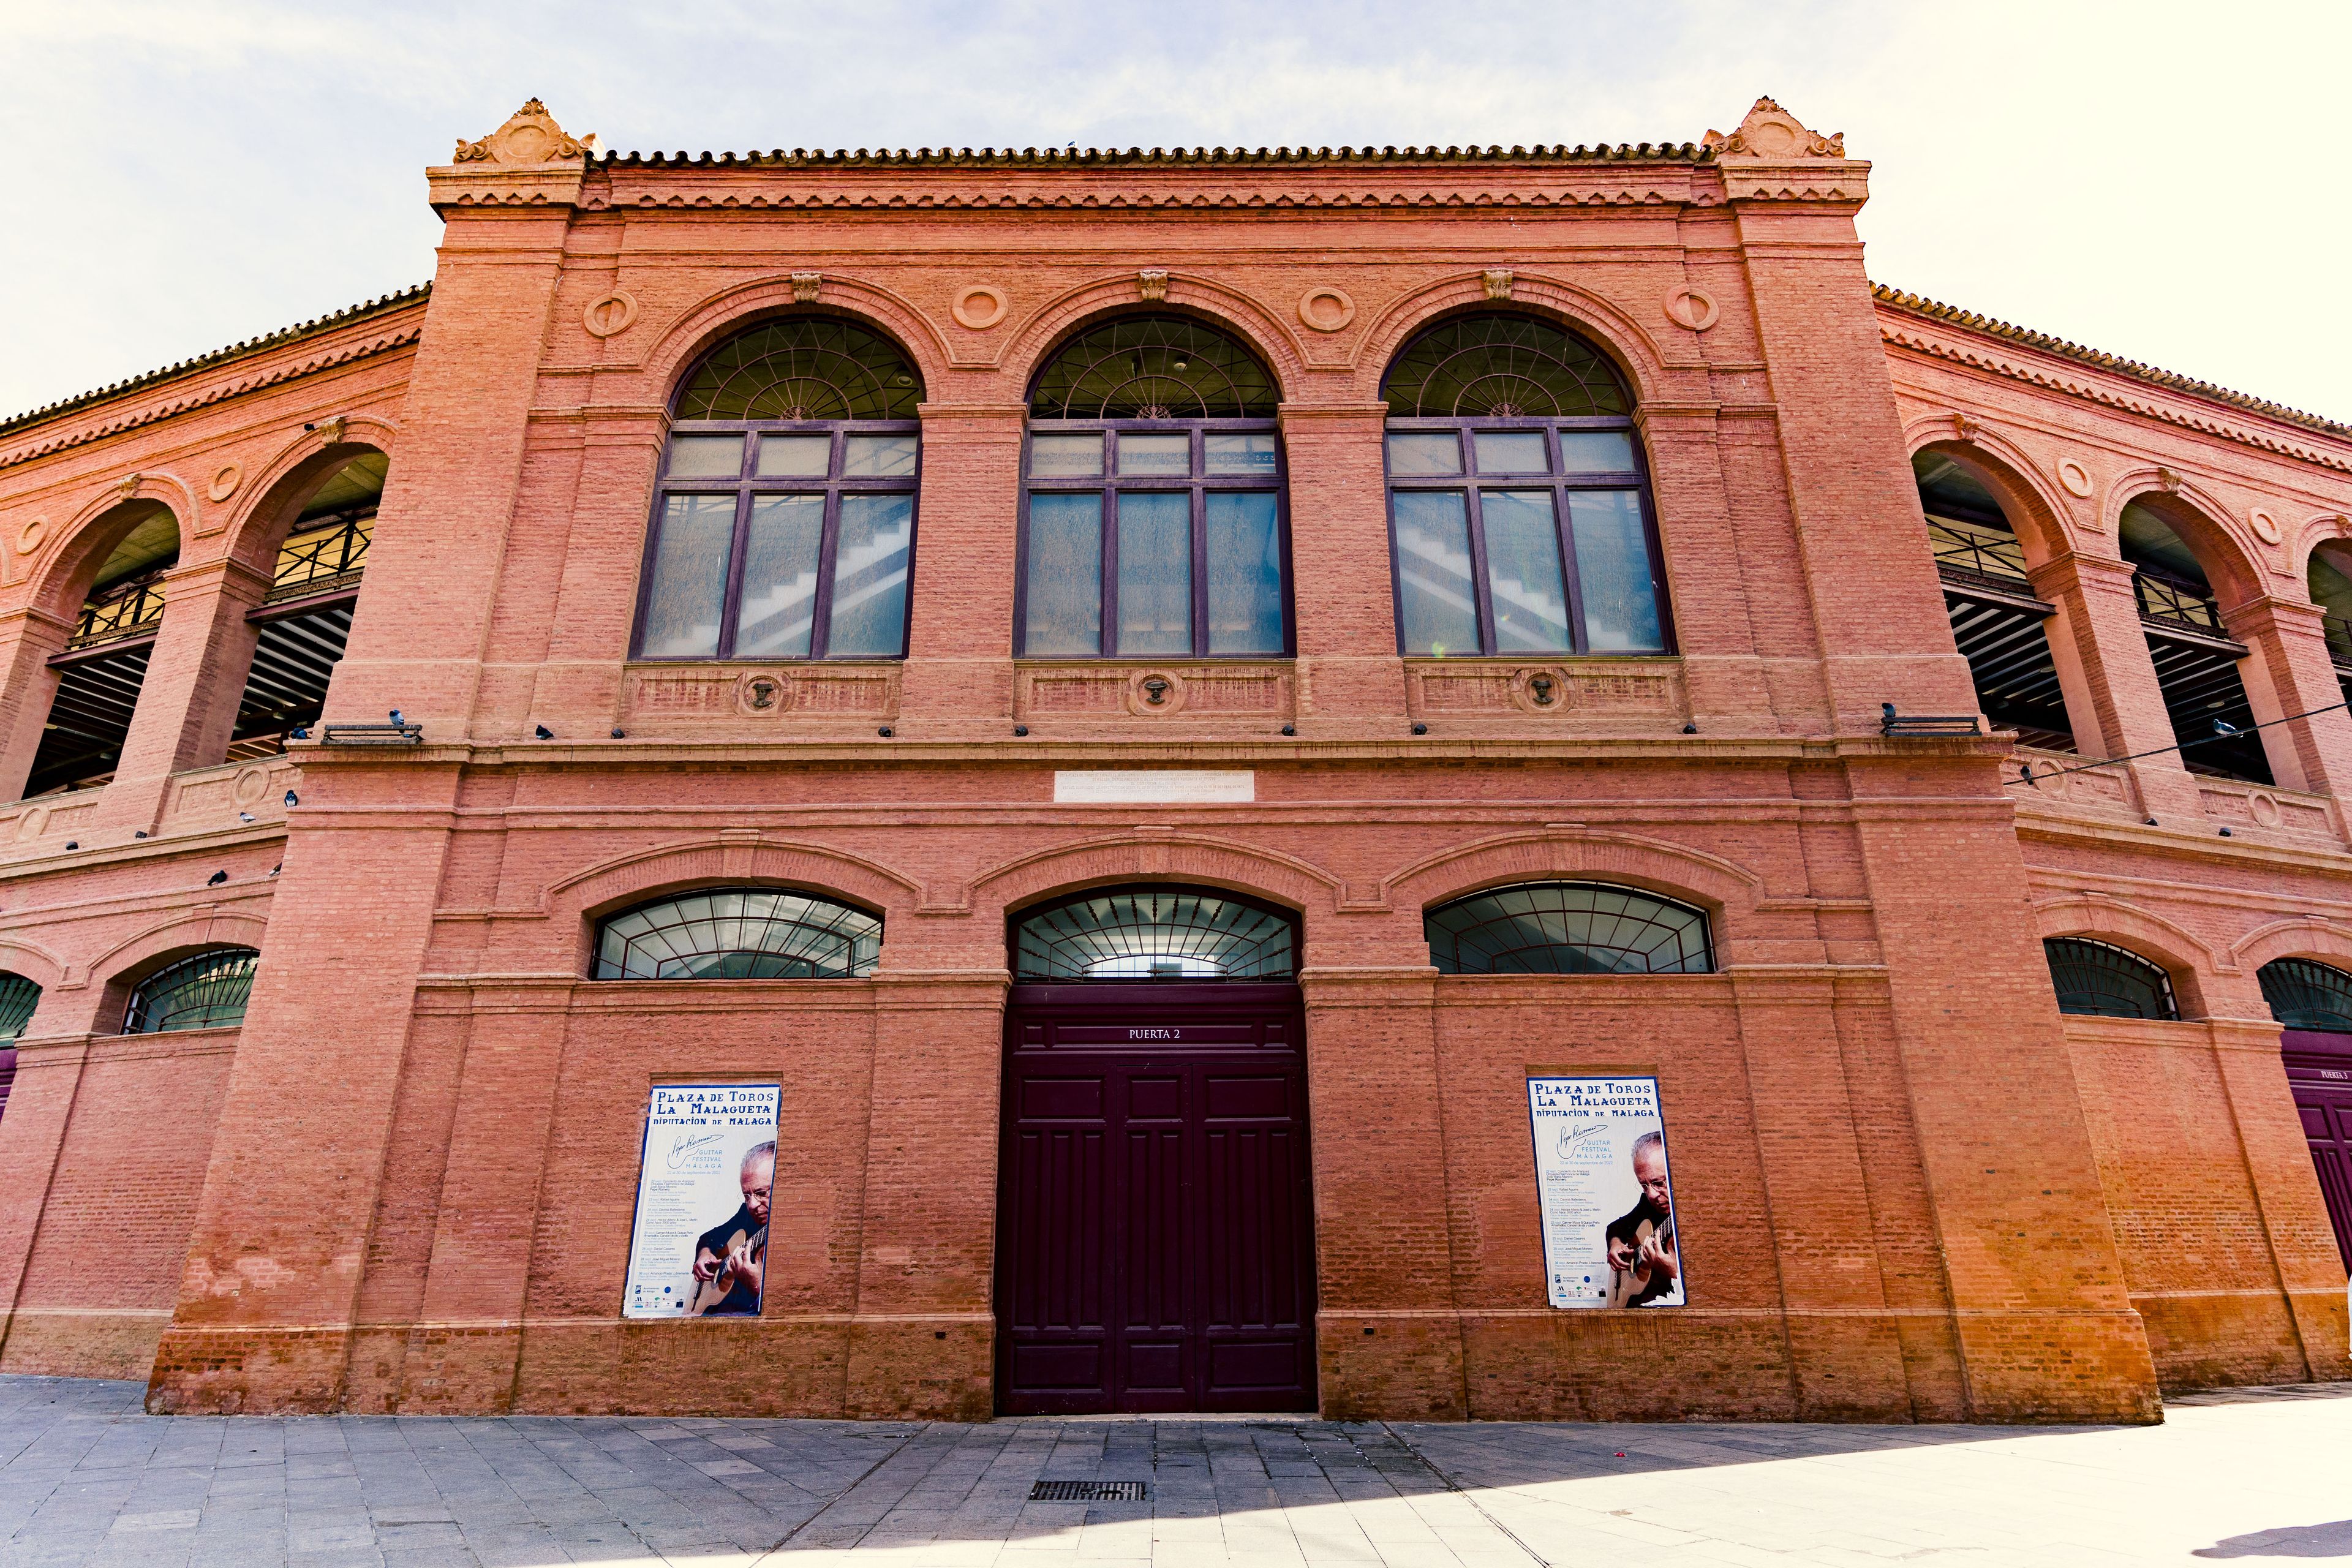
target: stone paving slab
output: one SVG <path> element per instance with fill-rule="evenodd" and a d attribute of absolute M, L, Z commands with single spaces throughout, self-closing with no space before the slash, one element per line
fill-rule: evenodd
<path fill-rule="evenodd" d="M 1296 1417 L 1007 1420 L 981 1425 L 646 1418 L 147 1417 L 139 1384 L 0 1376 L 0 1568 L 547 1568 L 577 1562 L 622 1568 L 820 1568 L 853 1555 L 860 1568 L 1541 1568 L 1643 1563 L 1780 1568 L 1949 1562 L 1993 1568 L 2352 1559 L 2352 1384 L 2232 1391 L 2171 1401 L 2164 1426 L 2141 1428 L 1326 1423 Z M 1145 1481 L 1148 1501 L 1031 1502 L 1037 1479 Z"/>

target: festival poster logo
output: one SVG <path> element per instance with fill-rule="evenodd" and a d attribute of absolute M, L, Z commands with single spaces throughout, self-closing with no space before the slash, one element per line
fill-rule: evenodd
<path fill-rule="evenodd" d="M 1653 1076 L 1529 1076 L 1528 1084 L 1549 1299 L 1555 1309 L 1608 1309 L 1681 1306 L 1686 1300 L 1657 1081 Z"/>
<path fill-rule="evenodd" d="M 780 1086 L 772 1084 L 663 1084 L 651 1089 L 623 1311 L 625 1318 L 756 1317 L 761 1312 L 775 1165 Z"/>

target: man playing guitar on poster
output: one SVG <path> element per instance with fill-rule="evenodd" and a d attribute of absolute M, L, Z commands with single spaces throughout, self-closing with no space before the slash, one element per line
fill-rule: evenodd
<path fill-rule="evenodd" d="M 743 1203 L 734 1215 L 698 1237 L 692 1273 L 699 1288 L 687 1316 L 760 1315 L 777 1145 L 772 1141 L 751 1148 L 743 1158 L 739 1177 Z"/>
<path fill-rule="evenodd" d="M 1608 1301 L 1610 1307 L 1643 1307 L 1678 1294 L 1679 1265 L 1663 1132 L 1653 1131 L 1642 1134 L 1632 1146 L 1631 1163 L 1642 1194 L 1633 1209 L 1606 1226 L 1607 1256 L 1612 1276 Z"/>

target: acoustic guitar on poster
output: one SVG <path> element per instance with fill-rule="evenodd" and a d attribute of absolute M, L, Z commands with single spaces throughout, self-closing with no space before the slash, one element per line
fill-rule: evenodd
<path fill-rule="evenodd" d="M 1635 1258 L 1632 1267 L 1619 1270 L 1613 1265 L 1606 1306 L 1610 1308 L 1633 1307 L 1650 1286 L 1657 1271 L 1654 1265 L 1642 1258 L 1642 1251 L 1655 1237 L 1658 1249 L 1670 1254 L 1675 1249 L 1674 1222 L 1671 1215 L 1662 1225 L 1645 1218 L 1636 1224 L 1631 1240 Z"/>
<path fill-rule="evenodd" d="M 768 1228 L 762 1225 L 755 1228 L 739 1227 L 727 1237 L 724 1247 L 718 1251 L 722 1265 L 711 1279 L 702 1284 L 686 1316 L 692 1317 L 708 1315 L 731 1294 L 740 1276 L 733 1261 L 738 1253 L 754 1264 L 763 1264 Z"/>

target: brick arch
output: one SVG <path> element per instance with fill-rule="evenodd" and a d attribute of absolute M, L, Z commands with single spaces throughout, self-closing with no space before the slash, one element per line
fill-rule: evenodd
<path fill-rule="evenodd" d="M 39 985 L 45 996 L 52 990 L 73 984 L 68 963 L 48 949 L 20 936 L 0 936 L 0 971 L 19 974 Z"/>
<path fill-rule="evenodd" d="M 91 961 L 87 973 L 91 980 L 108 985 L 134 984 L 169 963 L 208 949 L 231 946 L 264 951 L 268 922 L 260 917 L 223 910 L 199 910 L 170 917 L 121 942 Z"/>
<path fill-rule="evenodd" d="M 2282 529 L 2295 584 L 2307 592 L 2311 561 L 2323 546 L 2332 543 L 2352 544 L 2352 517 L 2339 511 L 2318 515 L 2292 529 Z M 2352 574 L 2352 547 L 2346 552 L 2347 574 Z"/>
<path fill-rule="evenodd" d="M 1992 493 L 2027 552 L 2029 559 L 2035 565 L 2080 547 L 2069 507 L 2027 454 L 2004 436 L 1980 427 L 1965 440 L 1951 435 L 1949 416 L 1929 416 L 1912 421 L 1905 432 L 1909 457 L 1930 451 L 1952 459 Z"/>
<path fill-rule="evenodd" d="M 175 477 L 141 473 L 128 489 L 119 485 L 89 502 L 37 550 L 24 601 L 34 610 L 70 621 L 79 608 L 108 553 L 159 503 L 173 516 L 184 552 L 191 535 L 191 521 L 198 515 L 194 493 Z"/>
<path fill-rule="evenodd" d="M 635 904 L 698 886 L 766 884 L 794 887 L 880 911 L 886 920 L 912 915 L 921 892 L 919 884 L 876 861 L 824 847 L 767 839 L 720 837 L 666 844 L 614 857 L 548 886 L 541 908 L 551 920 L 571 917 L 592 921 Z"/>
<path fill-rule="evenodd" d="M 252 499 L 230 518 L 224 554 L 264 573 L 274 572 L 274 555 L 292 522 L 316 489 L 344 465 L 373 452 L 389 457 L 399 428 L 394 422 L 373 416 L 347 416 L 341 423 L 340 439 L 326 429 L 305 431 L 290 441 L 255 474 L 245 493 Z"/>
<path fill-rule="evenodd" d="M 1139 882 L 1185 883 L 1233 891 L 1307 914 L 1327 913 L 1337 907 L 1345 884 L 1323 868 L 1283 852 L 1198 834 L 1121 834 L 1039 850 L 1002 863 L 978 875 L 970 885 L 973 912 L 1001 917 L 1024 907 L 1098 887 Z"/>
<path fill-rule="evenodd" d="M 1572 283 L 1537 274 L 1514 274 L 1511 299 L 1493 300 L 1485 292 L 1484 272 L 1466 272 L 1437 279 L 1390 300 L 1360 341 L 1350 362 L 1367 400 L 1378 399 L 1380 384 L 1401 349 L 1419 332 L 1446 318 L 1486 311 L 1530 315 L 1547 321 L 1598 347 L 1624 380 L 1636 406 L 1672 398 L 1681 390 L 1671 384 L 1676 374 L 1702 368 L 1669 363 L 1654 337 L 1615 304 Z"/>
<path fill-rule="evenodd" d="M 1754 917 L 1764 889 L 1761 876 L 1738 863 L 1701 850 L 1641 836 L 1615 832 L 1553 829 L 1502 834 L 1441 850 L 1393 873 L 1382 881 L 1383 895 L 1395 907 L 1417 912 L 1489 889 L 1523 881 L 1573 880 L 1612 882 L 1656 893 L 1705 910 L 1717 924 L 1717 943 L 1736 938 Z"/>
<path fill-rule="evenodd" d="M 2149 468 L 2125 474 L 2110 487 L 2101 525 L 2120 552 L 2120 516 L 2126 506 L 2138 502 L 2165 521 L 2196 556 L 2221 605 L 2233 605 L 2267 592 L 2258 545 L 2246 536 L 2221 501 L 2187 479 L 2168 489 L 2158 468 Z"/>
<path fill-rule="evenodd" d="M 1132 271 L 1075 286 L 1045 303 L 1011 334 L 994 364 L 1016 379 L 1024 405 L 1037 374 L 1068 340 L 1087 329 L 1121 315 L 1172 314 L 1192 316 L 1236 339 L 1265 365 L 1283 401 L 1297 396 L 1307 368 L 1297 337 L 1275 312 L 1249 295 L 1195 275 L 1171 271 L 1167 300 L 1150 302 L 1141 299 Z"/>
<path fill-rule="evenodd" d="M 2210 946 L 2183 927 L 2129 902 L 2101 894 L 2074 894 L 2033 903 L 2040 938 L 2080 937 L 2109 943 L 2134 952 L 2165 969 L 2172 982 L 2183 1018 L 2205 1016 L 2209 1011 L 2204 976 L 2238 973 L 2236 967 L 2218 957 Z"/>
<path fill-rule="evenodd" d="M 2352 932 L 2331 921 L 2305 916 L 2276 921 L 2243 935 L 2231 949 L 2230 957 L 2234 966 L 2252 975 L 2269 963 L 2284 958 L 2305 958 L 2352 973 Z"/>
<path fill-rule="evenodd" d="M 817 303 L 800 302 L 789 274 L 731 285 L 690 306 L 656 340 L 638 366 L 640 395 L 633 400 L 667 411 L 688 370 L 727 339 L 771 320 L 796 315 L 829 316 L 849 320 L 891 341 L 916 365 L 926 398 L 938 396 L 950 366 L 950 353 L 939 329 L 920 309 L 897 292 L 854 279 L 825 276 Z"/>

